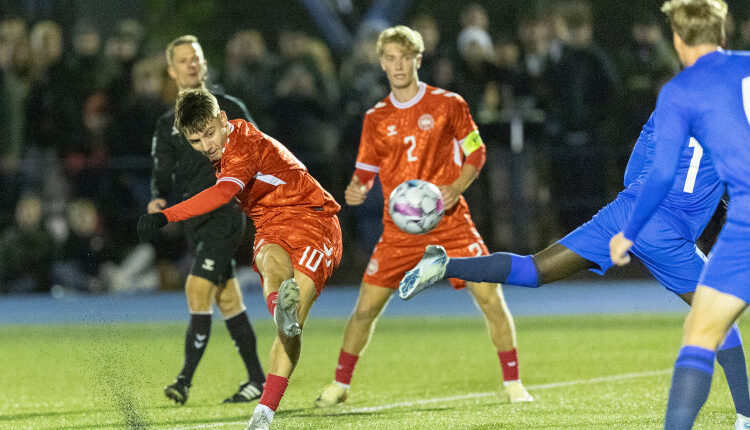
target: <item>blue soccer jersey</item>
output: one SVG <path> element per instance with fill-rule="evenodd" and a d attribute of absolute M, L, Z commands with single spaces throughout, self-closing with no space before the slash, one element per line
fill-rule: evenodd
<path fill-rule="evenodd" d="M 696 247 L 695 242 L 710 219 L 723 193 L 723 188 L 708 156 L 694 138 L 680 153 L 677 177 L 662 204 L 646 224 L 631 250 L 665 288 L 677 294 L 681 294 L 694 291 L 705 264 L 705 255 Z M 612 265 L 609 250 L 609 239 L 620 231 L 632 212 L 636 201 L 653 160 L 657 143 L 654 139 L 654 123 L 652 115 L 644 126 L 636 143 L 625 171 L 624 189 L 615 200 L 603 208 L 589 221 L 558 242 L 585 259 L 596 264 L 592 271 L 603 275 Z"/>
<path fill-rule="evenodd" d="M 720 180 L 727 185 L 730 201 L 725 228 L 720 235 L 702 279 L 701 283 L 750 301 L 750 52 L 717 50 L 698 59 L 694 65 L 685 69 L 662 88 L 653 116 L 654 128 L 653 137 L 655 144 L 653 160 L 643 181 L 637 203 L 624 230 L 625 238 L 635 239 L 645 224 L 669 193 L 680 181 L 677 177 L 682 153 L 691 142 L 691 137 L 695 138 L 710 157 Z"/>
<path fill-rule="evenodd" d="M 697 139 L 690 137 L 686 145 L 683 145 L 678 154 L 677 168 L 674 174 L 675 178 L 661 204 L 661 209 L 670 212 L 674 217 L 675 226 L 688 240 L 696 241 L 710 219 L 723 193 L 723 188 L 709 155 Z M 662 144 L 654 139 L 654 115 L 652 114 L 642 130 L 633 150 L 625 171 L 624 184 L 626 188 L 622 193 L 635 197 L 639 195 L 650 169 L 654 162 L 656 147 Z"/>

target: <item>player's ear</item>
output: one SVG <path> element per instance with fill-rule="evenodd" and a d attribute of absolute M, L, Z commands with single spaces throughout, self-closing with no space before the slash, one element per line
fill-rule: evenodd
<path fill-rule="evenodd" d="M 420 52 L 420 54 L 417 54 L 415 58 L 416 58 L 416 67 L 418 70 L 421 66 L 421 64 L 423 56 Z"/>
<path fill-rule="evenodd" d="M 228 122 L 228 119 L 225 111 L 221 110 L 220 113 L 220 115 L 222 126 L 226 126 Z"/>
<path fill-rule="evenodd" d="M 175 81 L 177 76 L 173 66 L 172 65 L 168 65 L 167 70 L 170 77 Z"/>

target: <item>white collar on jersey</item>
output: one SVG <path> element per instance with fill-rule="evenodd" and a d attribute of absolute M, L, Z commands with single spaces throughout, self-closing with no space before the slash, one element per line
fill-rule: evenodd
<path fill-rule="evenodd" d="M 401 109 L 406 109 L 412 107 L 420 101 L 424 95 L 426 91 L 426 84 L 420 81 L 418 84 L 418 91 L 416 95 L 411 99 L 407 101 L 402 103 L 397 101 L 392 92 L 389 95 L 390 101 L 396 108 Z"/>
<path fill-rule="evenodd" d="M 231 135 L 235 128 L 231 122 L 227 122 L 229 131 L 227 135 L 226 141 L 224 146 L 222 149 L 222 154 L 223 154 L 227 144 L 229 143 L 229 136 Z"/>

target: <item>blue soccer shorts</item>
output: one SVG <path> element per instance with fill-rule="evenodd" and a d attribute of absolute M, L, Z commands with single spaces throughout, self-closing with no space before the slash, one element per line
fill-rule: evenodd
<path fill-rule="evenodd" d="M 750 225 L 742 224 L 728 220 L 721 232 L 709 256 L 708 262 L 700 279 L 699 285 L 704 285 L 739 298 L 750 303 Z"/>
<path fill-rule="evenodd" d="M 631 249 L 631 253 L 640 259 L 656 279 L 668 290 L 678 294 L 695 291 L 702 271 L 706 262 L 706 257 L 697 247 L 695 243 L 686 238 L 670 222 L 674 215 L 660 208 L 643 228 Z M 621 195 L 602 209 L 588 222 L 579 227 L 558 242 L 585 259 L 599 266 L 590 270 L 602 276 L 613 264 L 610 257 L 609 244 L 611 238 L 621 231 L 627 221 L 635 203 L 633 199 Z"/>

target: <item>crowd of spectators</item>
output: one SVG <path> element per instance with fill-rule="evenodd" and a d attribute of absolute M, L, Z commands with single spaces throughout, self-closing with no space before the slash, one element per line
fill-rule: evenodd
<path fill-rule="evenodd" d="M 89 292 L 154 289 L 179 277 L 181 255 L 188 247 L 172 245 L 166 251 L 138 244 L 134 226 L 150 199 L 150 143 L 156 119 L 172 105 L 177 89 L 168 77 L 162 47 L 145 48 L 147 29 L 135 20 L 124 20 L 109 32 L 84 19 L 69 28 L 52 21 L 28 22 L 19 16 L 0 20 L 0 134 L 5 138 L 0 153 L 0 292 L 48 291 L 54 288 Z M 521 15 L 514 32 L 500 31 L 480 4 L 468 4 L 461 13 L 461 29 L 456 37 L 446 38 L 434 16 L 419 13 L 406 21 L 424 36 L 425 50 L 419 74 L 422 81 L 459 93 L 467 100 L 488 147 L 488 163 L 476 184 L 466 193 L 479 228 L 491 248 L 509 247 L 522 252 L 545 244 L 589 219 L 619 188 L 628 153 L 654 105 L 659 88 L 680 69 L 663 22 L 656 16 L 639 18 L 617 46 L 601 47 L 593 37 L 598 24 L 590 4 L 575 0 L 546 12 Z M 353 168 L 364 113 L 390 91 L 374 50 L 380 26 L 362 27 L 348 56 L 333 57 L 325 42 L 293 28 L 282 29 L 272 43 L 257 29 L 241 29 L 226 41 L 223 65 L 210 59 L 210 82 L 244 101 L 259 127 L 288 146 L 340 201 Z M 342 211 L 348 264 L 356 274 L 377 238 L 382 199 L 372 198 L 365 206 Z M 728 47 L 750 49 L 750 22 L 737 22 Z"/>

